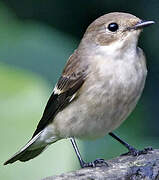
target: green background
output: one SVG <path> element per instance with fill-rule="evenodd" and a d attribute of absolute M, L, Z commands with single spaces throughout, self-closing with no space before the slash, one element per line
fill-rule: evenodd
<path fill-rule="evenodd" d="M 143 19 L 159 21 L 159 0 L 153 0 L 149 1 L 143 0 L 139 1 L 109 0 L 74 1 L 58 0 L 25 0 L 21 1 L 15 0 L 0 1 L 0 140 L 1 144 L 0 153 L 0 179 L 11 180 L 20 180 L 24 179 L 34 180 L 80 168 L 79 164 L 69 140 L 62 140 L 50 146 L 46 151 L 36 158 L 25 163 L 17 162 L 11 165 L 3 166 L 4 162 L 29 140 L 33 133 L 45 107 L 47 101 L 66 61 L 76 48 L 86 28 L 93 20 L 102 15 L 109 12 L 118 11 L 129 12 Z M 159 148 L 159 127 L 158 115 L 159 99 L 159 55 L 158 51 L 159 33 L 159 25 L 157 24 L 145 29 L 140 38 L 139 45 L 143 48 L 147 58 L 148 71 L 149 71 L 144 92 L 135 110 L 127 120 L 115 131 L 118 135 L 139 149 L 150 145 L 155 148 Z M 100 157 L 107 159 L 115 157 L 127 150 L 109 136 L 103 138 L 95 141 L 78 141 L 81 153 L 83 157 L 86 161 L 90 161 Z"/>

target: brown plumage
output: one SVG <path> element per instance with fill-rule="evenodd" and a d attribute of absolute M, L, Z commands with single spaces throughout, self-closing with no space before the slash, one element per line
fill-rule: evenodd
<path fill-rule="evenodd" d="M 86 75 L 87 66 L 83 66 L 79 69 L 80 66 L 78 56 L 76 53 L 71 56 L 70 57 L 63 71 L 62 75 L 59 79 L 58 84 L 54 87 L 61 93 L 56 93 L 56 90 L 54 90 L 48 101 L 41 119 L 38 124 L 36 129 L 32 137 L 28 143 L 26 144 L 26 148 L 25 147 L 23 148 L 14 155 L 9 160 L 4 163 L 4 165 L 11 163 L 12 163 L 18 160 L 22 161 L 26 161 L 32 159 L 40 154 L 45 149 L 47 145 L 44 146 L 33 150 L 28 148 L 31 146 L 27 146 L 27 144 L 34 140 L 31 144 L 32 145 L 39 137 L 44 128 L 51 123 L 58 112 L 62 110 L 65 106 L 69 105 L 70 101 L 72 97 L 80 88 L 84 82 Z M 53 141 L 56 142 L 56 141 L 57 140 Z"/>
<path fill-rule="evenodd" d="M 70 57 L 65 67 L 61 76 L 58 81 L 50 98 L 49 99 L 41 119 L 30 141 L 25 146 L 6 162 L 4 164 L 12 163 L 18 160 L 22 161 L 26 161 L 35 157 L 41 153 L 47 146 L 63 138 L 68 138 L 72 137 L 79 138 L 87 138 L 92 139 L 101 137 L 117 128 L 128 116 L 134 108 L 143 90 L 147 72 L 144 55 L 143 55 L 142 50 L 137 47 L 138 38 L 143 27 L 147 26 L 154 23 L 153 21 L 144 22 L 135 16 L 125 13 L 111 13 L 103 16 L 94 21 L 87 29 L 77 49 Z M 86 165 L 77 152 L 77 148 L 73 140 L 76 153 L 80 161 L 81 167 L 86 167 Z"/>

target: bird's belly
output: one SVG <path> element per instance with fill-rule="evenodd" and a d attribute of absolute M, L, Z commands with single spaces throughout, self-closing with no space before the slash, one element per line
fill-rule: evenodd
<path fill-rule="evenodd" d="M 146 71 L 144 72 L 140 71 L 137 75 L 136 72 L 132 72 L 126 76 L 119 76 L 118 78 L 114 76 L 107 79 L 103 79 L 99 80 L 94 78 L 94 82 L 88 81 L 84 84 L 82 88 L 78 98 L 76 99 L 61 112 L 59 112 L 55 118 L 54 122 L 61 137 L 71 137 L 73 136 L 79 138 L 97 138 L 103 136 L 108 133 L 112 131 L 120 125 L 127 117 L 134 108 L 140 96 L 144 86 L 146 75 Z M 135 78 L 131 76 L 136 75 Z M 124 77 L 125 79 L 121 79 Z"/>

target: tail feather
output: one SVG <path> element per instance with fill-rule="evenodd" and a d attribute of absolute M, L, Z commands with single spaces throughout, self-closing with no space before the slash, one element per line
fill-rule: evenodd
<path fill-rule="evenodd" d="M 47 146 L 33 150 L 27 150 L 17 153 L 12 157 L 3 164 L 5 165 L 13 163 L 18 160 L 24 162 L 29 160 L 32 159 L 40 154 Z"/>
<path fill-rule="evenodd" d="M 6 165 L 10 163 L 13 163 L 18 160 L 23 161 L 23 162 L 28 160 L 32 159 L 40 154 L 47 146 L 47 145 L 41 147 L 35 148 L 37 149 L 32 149 L 30 148 L 39 137 L 41 135 L 42 131 L 40 132 L 33 138 L 19 151 L 15 154 L 8 160 L 3 164 Z"/>
<path fill-rule="evenodd" d="M 32 159 L 37 156 L 46 149 L 47 146 L 37 149 L 33 150 L 30 150 L 26 151 L 23 155 L 23 156 L 20 157 L 22 158 L 18 159 L 23 162 L 27 161 L 31 159 Z"/>

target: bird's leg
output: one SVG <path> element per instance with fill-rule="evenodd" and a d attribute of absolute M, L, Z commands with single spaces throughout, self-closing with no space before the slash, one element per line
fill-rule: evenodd
<path fill-rule="evenodd" d="M 129 155 L 138 156 L 142 154 L 146 154 L 153 149 L 151 148 L 153 147 L 144 148 L 144 150 L 138 150 L 127 143 L 121 139 L 116 135 L 113 133 L 111 132 L 108 134 L 118 141 L 127 148 L 129 152 L 121 155 Z"/>
<path fill-rule="evenodd" d="M 88 163 L 84 162 L 82 158 L 78 148 L 76 142 L 74 138 L 70 138 L 70 140 L 72 144 L 74 149 L 79 161 L 82 168 L 89 167 L 96 167 L 100 165 L 100 164 L 103 165 L 107 165 L 107 163 L 103 160 L 105 159 L 96 159 L 95 161 Z"/>

